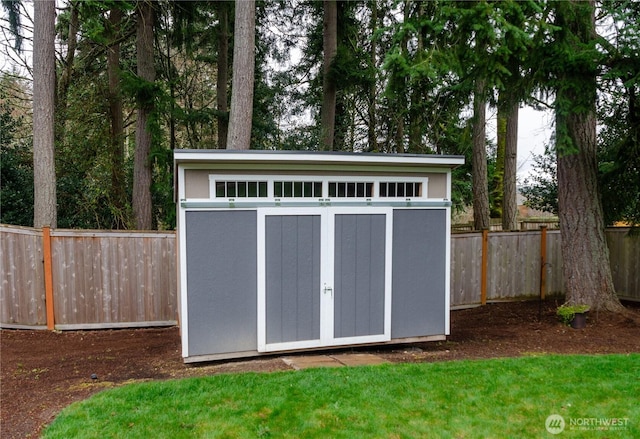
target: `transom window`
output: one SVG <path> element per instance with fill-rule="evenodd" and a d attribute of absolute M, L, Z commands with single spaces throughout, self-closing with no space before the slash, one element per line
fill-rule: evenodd
<path fill-rule="evenodd" d="M 410 199 L 427 198 L 427 178 L 419 179 L 408 177 L 400 177 L 396 179 L 380 181 L 373 177 L 349 177 L 337 180 L 333 177 L 305 176 L 289 176 L 285 179 L 280 176 L 263 175 L 254 177 L 234 176 L 223 176 L 210 175 L 210 189 L 214 198 L 235 199 L 249 199 L 254 198 L 272 200 L 316 199 L 322 202 L 332 200 L 347 202 L 349 198 L 356 201 L 393 198 Z"/>
<path fill-rule="evenodd" d="M 267 181 L 216 181 L 215 186 L 216 198 L 251 198 L 266 197 L 268 196 L 267 189 Z"/>
<path fill-rule="evenodd" d="M 379 197 L 404 197 L 409 198 L 422 196 L 422 182 L 379 182 Z"/>
<path fill-rule="evenodd" d="M 329 182 L 328 189 L 329 187 L 329 192 L 328 196 L 331 198 L 371 198 L 373 195 L 373 182 Z"/>
<path fill-rule="evenodd" d="M 312 181 L 273 181 L 274 197 L 279 198 L 322 198 L 322 182 Z"/>

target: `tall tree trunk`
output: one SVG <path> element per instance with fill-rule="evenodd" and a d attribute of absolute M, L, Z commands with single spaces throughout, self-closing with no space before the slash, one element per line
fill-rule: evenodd
<path fill-rule="evenodd" d="M 559 217 L 562 240 L 563 276 L 567 303 L 573 304 L 585 304 L 597 309 L 620 311 L 622 307 L 615 293 L 611 273 L 609 254 L 604 232 L 604 220 L 597 179 L 596 112 L 596 65 L 584 65 L 584 54 L 568 61 L 561 71 L 556 94 L 556 135 Z M 574 0 L 567 2 L 559 2 L 556 8 L 556 20 L 561 30 L 559 45 L 576 53 L 590 49 L 595 35 L 595 7 L 593 1 L 585 2 Z"/>
<path fill-rule="evenodd" d="M 176 129 L 176 101 L 176 82 L 174 78 L 172 47 L 173 32 L 167 32 L 165 35 L 166 57 L 166 64 L 163 63 L 163 68 L 165 73 L 170 96 L 169 111 L 169 149 L 172 151 L 177 148 Z M 172 24 L 173 18 L 167 8 L 163 8 L 162 16 L 163 26 L 168 29 L 171 28 Z"/>
<path fill-rule="evenodd" d="M 517 200 L 517 189 L 516 185 L 517 175 L 517 148 L 519 103 L 509 103 L 509 107 L 506 120 L 504 162 L 503 187 L 502 222 L 502 226 L 503 230 L 516 230 L 518 217 Z"/>
<path fill-rule="evenodd" d="M 405 116 L 407 112 L 407 82 L 404 71 L 395 75 L 395 82 L 396 94 L 394 97 L 394 126 L 395 124 L 394 139 L 397 153 L 406 153 L 405 142 Z M 406 31 L 401 41 L 402 59 L 409 59 L 408 43 L 409 37 Z M 410 20 L 410 12 L 412 4 L 410 0 L 404 0 L 403 5 L 403 22 L 407 24 Z"/>
<path fill-rule="evenodd" d="M 502 218 L 502 230 L 517 230 L 517 191 L 516 187 L 517 157 L 517 140 L 519 104 L 507 93 L 501 92 L 499 96 L 497 123 L 497 145 L 496 168 L 493 183 L 493 197 L 492 216 Z"/>
<path fill-rule="evenodd" d="M 373 76 L 369 89 L 368 125 L 368 151 L 378 151 L 377 138 L 377 119 L 376 114 L 377 92 L 377 75 Z M 370 24 L 371 36 L 375 35 L 377 28 L 377 23 L 378 19 L 377 14 L 377 0 L 373 0 L 371 3 L 371 13 Z M 370 44 L 370 61 L 373 72 L 377 72 L 377 44 L 376 39 L 372 37 Z"/>
<path fill-rule="evenodd" d="M 228 109 L 228 96 L 227 92 L 228 80 L 228 64 L 229 60 L 228 56 L 229 36 L 229 3 L 224 1 L 216 3 L 218 11 L 219 27 L 217 38 L 218 55 L 217 64 L 217 81 L 216 85 L 217 95 L 217 109 L 218 113 L 217 117 L 218 133 L 218 148 L 222 149 L 226 148 L 227 144 L 229 118 Z"/>
<path fill-rule="evenodd" d="M 417 154 L 423 152 L 422 132 L 422 128 L 424 124 L 424 109 L 422 103 L 424 99 L 422 95 L 422 83 L 425 81 L 419 77 L 409 80 L 410 86 L 410 105 L 408 113 L 409 119 L 408 124 L 409 128 L 408 145 L 407 149 L 409 153 L 413 153 Z M 424 58 L 424 37 L 423 32 L 418 32 L 416 44 L 416 62 L 421 63 L 427 62 Z M 420 21 L 425 14 L 425 2 L 416 2 L 413 14 L 415 19 Z M 406 43 L 403 49 L 407 49 Z"/>
<path fill-rule="evenodd" d="M 335 78 L 331 71 L 332 64 L 337 52 L 337 4 L 336 0 L 324 0 L 323 31 L 323 99 L 321 113 L 321 148 L 324 150 L 334 150 L 334 145 L 337 89 Z"/>
<path fill-rule="evenodd" d="M 137 35 L 136 39 L 137 69 L 138 76 L 144 83 L 142 90 L 138 90 L 137 107 L 136 134 L 136 143 L 134 157 L 133 192 L 133 198 L 132 202 L 136 228 L 142 230 L 152 229 L 152 206 L 151 189 L 152 177 L 150 157 L 152 134 L 149 128 L 149 119 L 154 107 L 154 101 L 152 89 L 152 84 L 155 79 L 155 71 L 153 57 L 153 6 L 150 0 L 139 0 L 137 6 Z"/>
<path fill-rule="evenodd" d="M 66 136 L 67 102 L 68 91 L 71 83 L 75 53 L 77 46 L 77 35 L 79 27 L 79 16 L 78 5 L 75 0 L 69 3 L 70 9 L 70 13 L 68 30 L 67 49 L 64 64 L 58 85 L 58 89 L 56 97 L 56 121 L 57 125 L 55 135 L 57 144 L 62 145 Z"/>
<path fill-rule="evenodd" d="M 508 110 L 503 92 L 499 92 L 497 109 L 496 138 L 496 154 L 495 169 L 492 180 L 492 189 L 490 197 L 490 218 L 502 218 L 504 187 L 505 155 L 507 138 Z"/>
<path fill-rule="evenodd" d="M 123 107 L 120 83 L 120 45 L 119 41 L 121 28 L 122 12 L 115 4 L 109 13 L 109 37 L 112 42 L 107 48 L 108 100 L 109 104 L 110 130 L 109 149 L 111 160 L 111 185 L 110 196 L 112 205 L 115 211 L 116 228 L 127 228 L 125 179 L 124 168 L 124 140 Z"/>
<path fill-rule="evenodd" d="M 473 202 L 474 230 L 480 230 L 489 229 L 490 226 L 487 165 L 486 143 L 486 115 L 485 84 L 483 79 L 476 80 L 476 88 L 474 94 L 473 110 L 474 112 L 473 120 L 472 139 L 473 144 L 472 165 Z"/>
<path fill-rule="evenodd" d="M 34 2 L 34 14 L 33 93 L 33 127 L 34 193 L 34 227 L 41 227 L 46 225 L 57 227 L 56 181 L 55 166 L 54 119 L 56 82 L 55 77 L 55 5 L 55 0 L 43 0 Z"/>
<path fill-rule="evenodd" d="M 423 115 L 423 110 L 421 106 L 422 97 L 418 85 L 411 90 L 411 93 L 409 115 L 409 132 L 408 145 L 407 149 L 409 153 L 418 154 L 423 152 L 422 137 Z"/>
<path fill-rule="evenodd" d="M 236 1 L 234 32 L 233 69 L 232 90 L 227 149 L 250 150 L 253 107 L 253 98 L 255 67 L 255 0 L 250 0 Z"/>

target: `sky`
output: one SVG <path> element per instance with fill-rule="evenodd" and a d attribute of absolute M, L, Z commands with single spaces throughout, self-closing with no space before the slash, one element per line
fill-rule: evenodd
<path fill-rule="evenodd" d="M 530 107 L 522 107 L 519 112 L 518 143 L 518 177 L 522 179 L 528 175 L 532 168 L 533 162 L 532 154 L 541 155 L 545 152 L 545 146 L 549 143 L 553 130 L 553 124 L 554 116 L 552 110 L 538 111 Z"/>

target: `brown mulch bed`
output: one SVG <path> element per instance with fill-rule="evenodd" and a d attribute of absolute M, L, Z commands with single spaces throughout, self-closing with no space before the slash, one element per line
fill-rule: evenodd
<path fill-rule="evenodd" d="M 0 399 L 0 436 L 4 439 L 37 437 L 42 430 L 66 405 L 83 399 L 103 389 L 141 380 L 164 379 L 247 371 L 267 372 L 290 369 L 278 356 L 262 357 L 255 359 L 186 366 L 182 361 L 178 328 L 155 328 L 151 329 L 58 332 L 14 330 L 0 331 L 1 378 Z M 419 362 L 518 356 L 536 353 L 591 354 L 640 352 L 640 304 L 626 304 L 636 319 L 617 315 L 592 313 L 586 329 L 574 330 L 559 323 L 555 315 L 556 301 L 528 302 L 491 304 L 481 307 L 451 312 L 451 334 L 446 342 L 433 342 L 410 345 L 362 348 L 358 351 L 374 353 L 392 362 Z"/>

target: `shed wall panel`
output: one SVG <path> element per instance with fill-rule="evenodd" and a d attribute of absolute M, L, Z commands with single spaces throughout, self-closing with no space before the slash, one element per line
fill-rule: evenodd
<path fill-rule="evenodd" d="M 395 209 L 393 216 L 393 258 L 391 339 L 444 334 L 445 328 L 445 271 L 446 263 L 443 257 L 446 249 L 446 209 L 419 209 L 409 210 Z"/>
<path fill-rule="evenodd" d="M 257 230 L 257 215 L 255 211 L 212 211 L 206 212 L 193 211 L 186 212 L 187 282 L 189 292 L 188 315 L 189 355 L 205 355 L 216 353 L 248 351 L 257 349 L 257 254 L 256 248 Z"/>

